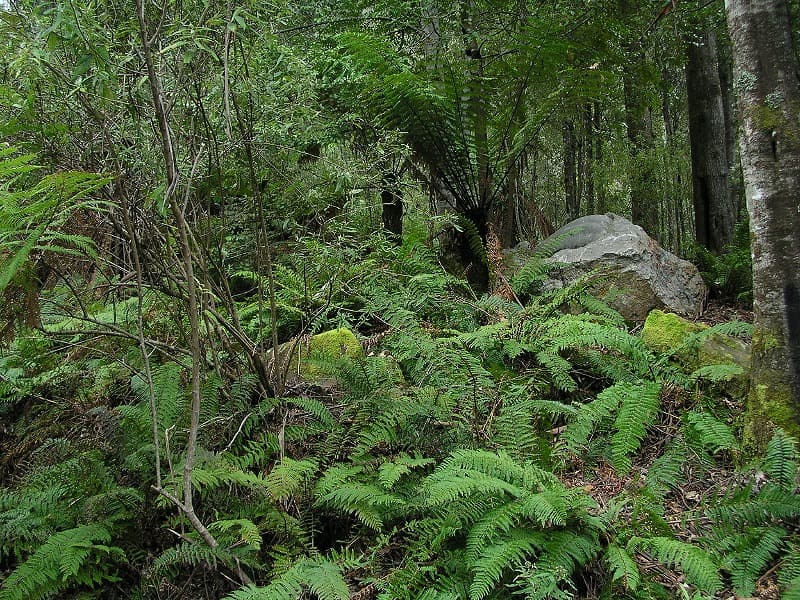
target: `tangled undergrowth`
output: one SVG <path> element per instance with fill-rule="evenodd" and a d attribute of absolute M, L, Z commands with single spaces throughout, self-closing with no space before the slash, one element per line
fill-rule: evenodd
<path fill-rule="evenodd" d="M 197 459 L 191 474 L 198 516 L 219 544 L 209 547 L 168 499 L 153 490 L 157 440 L 164 491 L 181 498 L 184 449 L 189 425 L 189 356 L 180 351 L 186 324 L 172 313 L 171 298 L 152 286 L 140 299 L 134 294 L 96 298 L 83 319 L 65 315 L 66 291 L 56 287 L 42 296 L 42 328 L 25 330 L 2 351 L 0 389 L 0 600 L 50 598 L 160 598 L 431 600 L 629 598 L 800 597 L 800 497 L 795 493 L 799 460 L 794 439 L 777 430 L 764 456 L 746 462 L 738 437 L 739 404 L 714 385 L 726 368 L 687 373 L 671 358 L 682 349 L 654 355 L 615 312 L 588 294 L 584 285 L 542 294 L 545 265 L 534 259 L 511 280 L 514 300 L 474 295 L 465 282 L 439 269 L 432 249 L 410 236 L 400 248 L 381 243 L 329 245 L 313 239 L 294 249 L 276 270 L 277 324 L 282 338 L 347 326 L 358 334 L 366 350 L 354 356 L 320 353 L 309 358 L 315 377 L 288 380 L 283 396 L 269 397 L 232 342 L 216 335 L 207 320 L 204 331 L 204 374 Z M 244 293 L 235 308 L 241 327 L 266 348 L 271 335 L 262 298 Z M 150 375 L 145 372 L 135 333 L 139 309 L 152 350 Z M 720 324 L 700 335 L 718 330 L 746 334 L 746 325 Z M 154 439 L 151 398 L 158 414 Z"/>

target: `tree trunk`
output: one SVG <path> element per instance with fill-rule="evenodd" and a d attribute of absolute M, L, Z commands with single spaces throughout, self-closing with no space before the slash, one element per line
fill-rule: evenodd
<path fill-rule="evenodd" d="M 647 100 L 647 90 L 635 74 L 627 72 L 624 80 L 625 117 L 628 133 L 630 160 L 628 170 L 631 197 L 632 221 L 643 227 L 650 236 L 656 239 L 660 239 L 659 214 L 659 200 L 657 192 L 656 179 L 651 155 L 654 144 L 652 126 L 652 111 Z M 637 62 L 644 60 L 640 53 Z"/>
<path fill-rule="evenodd" d="M 580 210 L 580 198 L 577 183 L 576 164 L 577 146 L 577 142 L 574 125 L 570 120 L 565 119 L 562 126 L 563 146 L 563 173 L 566 205 L 567 209 L 568 217 L 570 221 L 578 218 Z"/>
<path fill-rule="evenodd" d="M 603 158 L 602 119 L 602 110 L 599 102 L 594 102 L 593 119 L 594 158 L 596 165 L 601 165 Z M 596 184 L 596 203 L 595 212 L 598 214 L 603 214 L 607 212 L 606 189 L 605 183 L 601 181 Z"/>
<path fill-rule="evenodd" d="M 800 240 L 798 202 L 800 187 L 800 127 L 797 116 L 800 105 L 800 85 L 797 59 L 793 48 L 788 6 L 786 0 L 726 0 L 727 19 L 733 47 L 734 71 L 740 118 L 740 145 L 752 239 L 755 320 L 753 333 L 751 385 L 745 417 L 745 442 L 750 448 L 763 449 L 775 427 L 782 427 L 794 435 L 800 434 L 800 270 Z"/>
<path fill-rule="evenodd" d="M 731 196 L 731 202 L 735 208 L 737 222 L 746 210 L 744 187 L 738 146 L 736 139 L 735 100 L 733 90 L 733 67 L 729 44 L 720 44 L 718 48 L 719 77 L 723 101 L 723 113 L 725 122 L 727 158 L 729 175 L 728 182 L 729 191 Z"/>
<path fill-rule="evenodd" d="M 689 43 L 687 47 L 687 65 L 686 69 L 692 173 L 696 241 L 716 254 L 720 254 L 726 245 L 732 241 L 736 217 L 736 208 L 729 189 L 729 176 L 724 103 L 719 75 L 717 45 L 715 33 L 708 28 L 697 43 Z"/>
<path fill-rule="evenodd" d="M 587 104 L 584 109 L 583 118 L 583 171 L 584 175 L 583 180 L 583 187 L 585 191 L 585 208 L 586 214 L 594 214 L 595 208 L 594 167 L 594 162 L 595 158 L 594 151 L 594 137 L 593 104 Z"/>
<path fill-rule="evenodd" d="M 403 223 L 403 204 L 402 197 L 396 175 L 392 172 L 386 172 L 382 180 L 381 189 L 382 218 L 384 230 L 388 238 L 398 245 L 402 239 Z"/>

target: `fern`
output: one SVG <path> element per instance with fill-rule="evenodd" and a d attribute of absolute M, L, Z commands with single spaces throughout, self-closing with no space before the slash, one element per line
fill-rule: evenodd
<path fill-rule="evenodd" d="M 628 396 L 623 399 L 617 416 L 614 423 L 615 432 L 611 440 L 611 446 L 612 464 L 618 472 L 625 473 L 629 471 L 632 465 L 630 455 L 638 450 L 647 430 L 657 416 L 660 405 L 661 385 L 653 382 L 646 382 L 637 386 L 629 386 L 627 390 Z"/>
<path fill-rule="evenodd" d="M 610 569 L 613 582 L 621 581 L 627 590 L 634 591 L 638 588 L 640 581 L 640 573 L 636 562 L 626 549 L 614 544 L 609 544 L 604 554 L 604 561 Z"/>
<path fill-rule="evenodd" d="M 797 440 L 779 428 L 773 436 L 767 446 L 764 462 L 764 469 L 770 476 L 772 482 L 783 490 L 794 491 L 797 484 L 798 463 Z"/>
<path fill-rule="evenodd" d="M 611 417 L 616 413 L 613 425 L 615 432 L 611 440 L 610 448 L 612 463 L 618 472 L 627 472 L 631 465 L 630 455 L 638 449 L 649 427 L 657 415 L 660 402 L 661 385 L 650 380 L 634 384 L 621 382 L 602 391 L 596 399 L 580 407 L 575 418 L 568 426 L 563 436 L 568 448 L 573 452 L 579 453 L 586 444 L 593 431 L 599 427 L 609 427 Z"/>
<path fill-rule="evenodd" d="M 646 551 L 668 567 L 679 567 L 687 577 L 688 582 L 704 592 L 712 594 L 722 588 L 722 582 L 717 567 L 708 553 L 698 547 L 675 539 L 664 537 L 656 537 L 648 538 L 632 537 L 628 544 L 628 551 Z"/>
<path fill-rule="evenodd" d="M 744 533 L 712 538 L 714 542 L 714 546 L 720 554 L 722 566 L 730 571 L 731 580 L 737 595 L 747 597 L 753 595 L 756 580 L 767 568 L 777 554 L 782 550 L 786 531 L 779 527 L 757 527 L 747 529 Z"/>
<path fill-rule="evenodd" d="M 367 480 L 363 467 L 339 465 L 330 468 L 317 483 L 316 493 L 318 505 L 327 507 L 353 515 L 365 525 L 379 531 L 383 529 L 385 520 L 393 517 L 405 507 L 406 501 L 401 497 L 388 491 L 382 486 Z"/>
<path fill-rule="evenodd" d="M 242 542 L 257 550 L 261 548 L 261 533 L 258 526 L 248 519 L 230 519 L 226 520 L 216 521 L 208 525 L 209 530 L 213 532 L 219 532 L 227 534 L 234 529 L 238 534 L 238 539 L 233 540 L 231 544 Z"/>
<path fill-rule="evenodd" d="M 76 586 L 94 587 L 106 581 L 117 580 L 111 568 L 113 561 L 124 561 L 124 554 L 120 548 L 103 544 L 111 541 L 111 534 L 106 528 L 98 524 L 80 526 L 54 534 L 6 578 L 0 591 L 0 600 L 37 600 Z"/>
<path fill-rule="evenodd" d="M 4 148 L 0 157 L 0 242 L 8 252 L 0 264 L 0 294 L 4 291 L 34 250 L 77 256 L 92 255 L 94 251 L 94 242 L 88 236 L 66 233 L 60 229 L 75 212 L 83 210 L 92 211 L 103 211 L 111 204 L 103 201 L 88 199 L 91 194 L 111 181 L 108 177 L 88 173 L 72 172 L 56 173 L 44 176 L 34 186 L 18 188 L 20 177 L 35 170 L 32 155 L 14 155 L 18 152 L 15 147 Z"/>
<path fill-rule="evenodd" d="M 305 589 L 311 590 L 320 600 L 349 600 L 350 592 L 338 566 L 327 560 L 320 558 L 304 558 L 295 562 L 290 568 L 273 579 L 269 585 L 262 587 L 248 586 L 234 592 L 225 597 L 226 600 L 297 600 Z"/>
<path fill-rule="evenodd" d="M 314 460 L 296 460 L 286 457 L 282 461 L 274 466 L 272 470 L 265 478 L 265 483 L 271 497 L 280 501 L 284 501 L 299 493 L 317 471 L 318 465 Z"/>
<path fill-rule="evenodd" d="M 175 362 L 168 362 L 153 368 L 152 373 L 153 390 L 155 397 L 160 431 L 164 431 L 174 425 L 180 413 L 179 403 L 183 394 L 183 389 L 181 383 L 181 377 L 183 373 L 183 368 Z M 149 406 L 150 398 L 145 379 L 143 375 L 137 375 L 131 379 L 131 386 L 143 405 Z"/>
<path fill-rule="evenodd" d="M 696 435 L 701 446 L 709 449 L 713 454 L 724 450 L 735 451 L 739 449 L 739 444 L 729 426 L 717 419 L 710 413 L 692 411 L 687 413 L 685 417 L 690 426 L 694 435 Z"/>
<path fill-rule="evenodd" d="M 496 543 L 483 548 L 480 554 L 472 565 L 474 576 L 469 592 L 469 600 L 480 600 L 488 596 L 507 570 L 521 564 L 525 558 L 531 555 L 544 544 L 546 538 L 542 532 L 532 531 L 525 529 L 514 529 Z"/>
<path fill-rule="evenodd" d="M 177 545 L 166 549 L 151 563 L 148 574 L 150 577 L 175 576 L 181 568 L 198 566 L 203 564 L 214 566 L 220 563 L 231 568 L 238 561 L 247 563 L 245 554 L 248 549 L 244 552 L 240 549 L 234 555 L 231 549 L 219 546 L 213 548 L 202 542 L 184 541 Z"/>

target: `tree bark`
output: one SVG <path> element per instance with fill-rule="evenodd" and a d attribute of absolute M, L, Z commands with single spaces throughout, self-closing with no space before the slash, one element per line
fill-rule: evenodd
<path fill-rule="evenodd" d="M 403 212 L 404 210 L 402 196 L 396 174 L 390 171 L 385 173 L 382 181 L 380 194 L 382 207 L 382 218 L 384 230 L 388 238 L 398 245 L 402 241 L 403 221 Z"/>
<path fill-rule="evenodd" d="M 716 35 L 708 28 L 697 43 L 689 42 L 687 46 L 687 62 L 686 73 L 692 170 L 692 178 L 696 241 L 716 254 L 720 254 L 726 245 L 732 241 L 736 219 L 736 208 L 729 189 L 729 175 L 724 104 L 720 79 Z"/>
<path fill-rule="evenodd" d="M 568 218 L 570 221 L 578 218 L 580 210 L 580 198 L 577 183 L 576 163 L 577 149 L 577 142 L 573 121 L 565 119 L 562 125 L 563 149 L 564 158 L 563 165 L 563 172 L 565 196 Z"/>
<path fill-rule="evenodd" d="M 595 208 L 594 169 L 594 162 L 595 158 L 594 151 L 594 134 L 593 105 L 590 103 L 584 107 L 583 120 L 583 171 L 584 175 L 583 180 L 583 186 L 585 202 L 584 202 L 586 214 L 594 214 Z"/>
<path fill-rule="evenodd" d="M 726 0 L 727 20 L 733 46 L 734 72 L 740 117 L 740 145 L 752 239 L 755 320 L 753 333 L 751 385 L 745 417 L 745 444 L 751 448 L 762 449 L 775 428 L 780 427 L 795 435 L 800 433 L 800 263 L 800 242 L 798 193 L 800 189 L 800 125 L 797 120 L 800 107 L 800 82 L 798 78 L 798 63 L 793 47 L 788 6 L 786 0 Z"/>

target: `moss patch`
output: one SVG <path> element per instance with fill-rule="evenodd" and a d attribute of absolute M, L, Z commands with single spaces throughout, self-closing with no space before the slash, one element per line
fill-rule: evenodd
<path fill-rule="evenodd" d="M 765 449 L 776 428 L 780 427 L 791 435 L 796 437 L 800 436 L 800 426 L 795 417 L 795 410 L 791 386 L 779 381 L 782 376 L 779 372 L 765 373 L 760 379 L 765 382 L 756 385 L 752 388 L 748 397 L 745 419 L 743 437 L 744 446 L 752 452 L 760 452 Z M 771 374 L 776 378 L 774 383 L 769 382 Z"/>
<path fill-rule="evenodd" d="M 312 359 L 332 359 L 345 356 L 352 358 L 358 358 L 364 355 L 363 347 L 351 330 L 347 328 L 339 328 L 311 336 L 298 342 L 292 341 L 279 345 L 279 352 L 286 365 L 286 355 L 292 353 L 288 360 L 288 380 L 295 380 L 299 379 L 307 382 L 314 383 L 329 376 L 323 369 L 316 365 Z"/>
<path fill-rule="evenodd" d="M 655 352 L 660 353 L 670 352 L 685 344 L 690 335 L 698 333 L 706 329 L 706 325 L 691 322 L 673 313 L 665 312 L 657 309 L 651 311 L 646 318 L 641 335 L 642 340 L 646 347 Z"/>
<path fill-rule="evenodd" d="M 716 333 L 693 340 L 691 339 L 709 328 L 706 324 L 691 322 L 673 313 L 668 313 L 653 309 L 646 319 L 641 336 L 646 347 L 657 353 L 674 353 L 673 358 L 688 373 L 715 365 L 731 365 L 738 368 L 725 375 L 715 379 L 715 385 L 724 393 L 736 398 L 744 399 L 748 395 L 750 364 L 750 346 L 737 338 Z"/>

